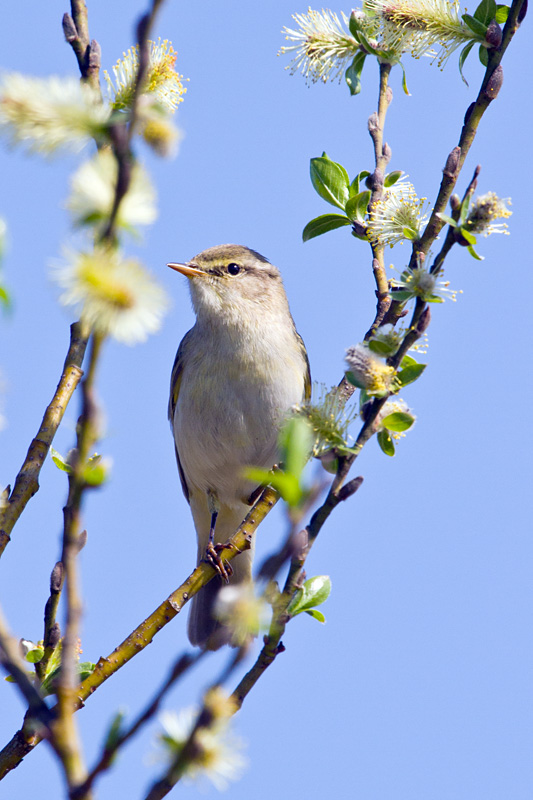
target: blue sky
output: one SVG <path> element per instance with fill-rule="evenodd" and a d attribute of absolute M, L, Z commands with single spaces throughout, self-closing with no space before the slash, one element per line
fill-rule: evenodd
<path fill-rule="evenodd" d="M 529 464 L 530 390 L 529 194 L 531 115 L 524 93 L 527 21 L 504 60 L 504 86 L 484 119 L 457 188 L 463 192 L 477 163 L 482 166 L 478 190 L 512 198 L 511 235 L 480 240 L 481 263 L 457 247 L 447 262 L 446 277 L 461 294 L 457 302 L 433 307 L 426 374 L 403 395 L 419 418 L 391 460 L 371 441 L 353 472 L 366 477 L 361 491 L 329 519 L 308 561 L 308 574 L 330 574 L 333 586 L 324 627 L 302 614 L 289 627 L 284 642 L 287 648 L 249 696 L 234 729 L 248 744 L 249 770 L 227 795 L 235 799 L 303 796 L 310 800 L 333 794 L 367 800 L 530 800 L 532 788 L 531 522 L 527 499 L 532 489 Z M 176 120 L 185 134 L 177 160 L 164 163 L 139 148 L 159 193 L 159 218 L 140 243 L 132 247 L 171 294 L 172 307 L 159 334 L 134 349 L 107 342 L 97 383 L 107 419 L 107 436 L 99 448 L 113 459 L 112 479 L 103 490 L 88 497 L 84 517 L 90 540 L 81 557 L 84 596 L 83 659 L 105 656 L 191 572 L 195 549 L 192 521 L 180 488 L 166 415 L 169 375 L 178 342 L 194 321 L 185 280 L 164 267 L 218 243 L 237 242 L 256 248 L 281 268 L 296 324 L 307 345 L 314 379 L 330 386 L 342 376 L 344 349 L 360 340 L 373 318 L 374 298 L 369 251 L 344 228 L 303 245 L 300 232 L 309 219 L 328 210 L 310 187 L 308 159 L 325 151 L 353 174 L 372 167 L 372 150 L 365 124 L 376 103 L 377 68 L 366 64 L 361 95 L 351 99 L 345 85 L 308 86 L 283 68 L 281 28 L 306 7 L 276 0 L 262 5 L 210 2 L 165 5 L 155 32 L 178 49 L 178 70 L 191 80 Z M 69 316 L 57 303 L 48 268 L 71 236 L 64 206 L 76 157 L 47 162 L 0 148 L 0 213 L 10 228 L 4 275 L 14 298 L 14 314 L 2 320 L 3 411 L 8 424 L 0 434 L 0 484 L 12 483 L 58 380 L 67 347 Z M 473 56 L 466 63 L 466 88 L 453 55 L 443 73 L 427 60 L 405 59 L 410 97 L 404 96 L 396 69 L 385 137 L 392 149 L 391 169 L 405 170 L 421 196 L 435 197 L 447 154 L 457 142 L 465 110 L 475 96 L 483 72 Z M 41 474 L 41 488 L 19 522 L 1 564 L 0 601 L 15 635 L 38 640 L 51 567 L 58 558 L 66 480 L 48 459 Z M 131 718 L 163 679 L 173 658 L 187 647 L 184 616 L 170 623 L 146 650 L 98 691 L 78 717 L 91 764 L 114 711 L 124 707 Z M 52 0 L 45 4 L 11 4 L 0 25 L 0 67 L 32 74 L 76 74 L 75 58 L 61 36 L 61 17 L 68 5 Z M 98 798 L 140 797 L 160 768 L 153 765 L 155 724 L 124 751 L 115 770 L 98 784 Z M 109 68 L 133 42 L 133 23 L 145 4 L 88 0 L 91 35 L 101 44 L 103 65 Z M 50 750 L 42 743 L 2 785 L 5 798 L 60 797 L 62 779 Z M 194 703 L 228 656 L 219 652 L 172 692 L 165 707 L 177 709 Z M 0 746 L 19 727 L 24 709 L 11 685 L 1 683 Z M 272 552 L 286 525 L 280 508 L 259 531 L 259 556 Z M 64 453 L 72 446 L 78 404 L 71 404 L 55 444 Z M 402 268 L 409 251 L 401 245 L 386 253 L 387 262 Z M 199 794 L 195 785 L 174 790 L 187 800 Z"/>

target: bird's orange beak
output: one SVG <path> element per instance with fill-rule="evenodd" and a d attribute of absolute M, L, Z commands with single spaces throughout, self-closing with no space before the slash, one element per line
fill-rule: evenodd
<path fill-rule="evenodd" d="M 206 277 L 206 273 L 203 271 L 189 264 L 181 263 L 168 263 L 167 266 L 175 270 L 188 277 Z"/>

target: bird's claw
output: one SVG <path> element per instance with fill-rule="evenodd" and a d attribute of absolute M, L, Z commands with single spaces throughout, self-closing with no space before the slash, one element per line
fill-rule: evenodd
<path fill-rule="evenodd" d="M 216 543 L 209 542 L 206 549 L 205 556 L 205 561 L 213 567 L 223 581 L 228 584 L 233 571 L 230 563 L 222 559 L 219 553 L 231 545 L 220 543 Z"/>

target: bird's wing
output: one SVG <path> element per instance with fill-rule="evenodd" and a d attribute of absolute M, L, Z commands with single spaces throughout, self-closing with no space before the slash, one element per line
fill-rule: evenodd
<path fill-rule="evenodd" d="M 184 337 L 179 346 L 175 359 L 171 375 L 169 404 L 168 413 L 171 429 L 174 439 L 176 456 L 179 474 L 183 492 L 188 502 L 190 502 L 189 497 L 189 491 L 182 466 L 180 460 L 174 433 L 174 416 L 177 404 L 184 367 L 184 355 L 191 332 L 191 329 Z"/>
<path fill-rule="evenodd" d="M 296 335 L 306 364 L 306 374 L 304 380 L 304 400 L 309 401 L 311 397 L 312 382 L 310 369 L 310 365 L 308 355 L 302 338 L 296 331 Z"/>

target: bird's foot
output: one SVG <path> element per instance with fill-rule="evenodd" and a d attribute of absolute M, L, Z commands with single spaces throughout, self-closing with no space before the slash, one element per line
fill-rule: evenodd
<path fill-rule="evenodd" d="M 234 547 L 228 543 L 217 543 L 209 542 L 206 548 L 204 560 L 212 566 L 224 582 L 224 583 L 228 584 L 233 571 L 231 565 L 228 561 L 224 561 L 220 556 L 220 552 L 229 547 Z"/>

